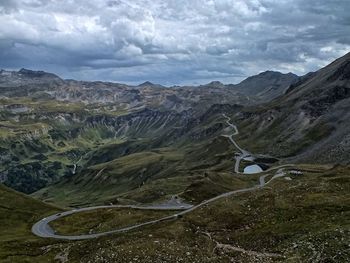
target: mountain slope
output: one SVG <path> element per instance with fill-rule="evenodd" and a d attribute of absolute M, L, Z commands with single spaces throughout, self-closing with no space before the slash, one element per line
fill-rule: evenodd
<path fill-rule="evenodd" d="M 43 253 L 43 248 L 51 243 L 50 241 L 40 239 L 31 234 L 31 226 L 38 220 L 48 215 L 62 211 L 61 209 L 48 205 L 23 194 L 8 188 L 0 184 L 0 262 L 47 262 L 52 260 L 55 256 L 54 251 L 47 251 L 48 254 Z"/>
<path fill-rule="evenodd" d="M 242 107 L 227 105 L 214 105 L 203 115 L 197 119 L 192 118 L 174 119 L 160 131 L 156 132 L 163 124 L 150 123 L 147 130 L 141 130 L 141 133 L 135 133 L 135 128 L 130 127 L 129 132 L 123 136 L 129 136 L 123 142 L 111 144 L 99 148 L 82 158 L 81 167 L 75 175 L 67 176 L 55 184 L 34 193 L 35 196 L 48 201 L 68 205 L 82 206 L 91 203 L 128 202 L 152 202 L 171 198 L 172 195 L 180 194 L 192 185 L 199 183 L 208 188 L 211 182 L 207 177 L 209 174 L 216 183 L 215 187 L 211 186 L 211 196 L 246 183 L 242 179 L 227 181 L 232 163 L 232 155 L 234 149 L 227 139 L 220 136 L 227 126 L 222 115 L 226 110 L 237 111 Z M 195 199 L 195 190 L 187 196 Z M 218 175 L 215 171 L 223 172 Z M 132 124 L 130 118 L 128 124 Z"/>
<path fill-rule="evenodd" d="M 286 94 L 264 105 L 256 107 L 249 107 L 236 116 L 236 120 L 240 122 L 242 129 L 252 131 L 250 138 L 240 137 L 244 142 L 257 150 L 279 156 L 297 160 L 323 162 L 343 162 L 347 163 L 350 157 L 350 65 L 350 54 L 346 54 L 329 65 L 307 77 L 297 85 L 291 87 Z"/>
<path fill-rule="evenodd" d="M 4 186 L 0 183 L 0 221 L 1 241 L 10 240 L 14 237 L 21 237 L 27 235 L 30 231 L 33 222 L 46 214 L 48 215 L 62 210 L 41 202 L 33 198 L 21 193 L 15 191 Z"/>

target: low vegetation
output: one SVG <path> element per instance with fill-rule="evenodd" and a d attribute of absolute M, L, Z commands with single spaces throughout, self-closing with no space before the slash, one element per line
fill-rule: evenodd
<path fill-rule="evenodd" d="M 0 185 L 0 262 L 45 262 L 52 261 L 55 255 L 51 253 L 44 253 L 44 247 L 53 243 L 52 241 L 39 238 L 35 236 L 31 233 L 31 226 L 37 221 L 48 215 L 62 211 L 61 209 L 43 203 L 25 195 Z"/>
<path fill-rule="evenodd" d="M 42 262 L 55 259 L 69 259 L 69 262 L 130 262 L 233 262 L 346 262 L 350 260 L 350 255 L 348 247 L 350 234 L 350 210 L 349 167 L 337 166 L 332 168 L 312 165 L 299 166 L 303 174 L 296 175 L 290 174 L 285 178 L 277 179 L 263 189 L 248 193 L 237 194 L 231 197 L 219 200 L 192 212 L 177 221 L 164 222 L 126 233 L 107 236 L 93 240 L 66 242 L 36 238 L 30 234 L 30 225 L 40 218 L 52 213 L 57 213 L 58 209 L 41 203 L 2 187 L 2 196 L 9 196 L 6 200 L 2 197 L 1 205 L 8 203 L 8 209 L 2 209 L 1 223 L 7 224 L 2 231 L 1 242 L 0 256 L 1 262 Z M 122 210 L 95 210 L 87 214 L 79 213 L 52 223 L 60 231 L 67 233 L 85 232 L 92 228 L 97 231 L 118 227 L 130 220 L 147 220 L 156 215 L 152 212 L 138 211 L 122 213 Z M 18 216 L 13 217 L 12 223 L 8 226 L 8 217 L 15 214 L 14 205 Z M 74 224 L 77 219 L 81 223 L 80 228 L 78 223 Z M 18 195 L 25 200 L 18 201 Z M 94 219 L 95 215 L 99 220 Z"/>
<path fill-rule="evenodd" d="M 74 235 L 98 233 L 105 232 L 150 221 L 171 215 L 176 213 L 176 210 L 172 211 L 166 210 L 163 211 L 159 210 L 144 210 L 138 209 L 116 208 L 106 208 L 102 209 L 99 209 L 77 213 L 70 216 L 63 217 L 50 223 L 51 227 L 55 230 L 57 234 L 66 235 Z"/>

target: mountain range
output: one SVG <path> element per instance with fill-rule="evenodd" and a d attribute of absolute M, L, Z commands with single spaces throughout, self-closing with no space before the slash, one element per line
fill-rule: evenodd
<path fill-rule="evenodd" d="M 3 155 L 2 170 L 0 174 L 1 181 L 15 189 L 30 193 L 56 180 L 64 174 L 70 174 L 75 162 L 84 155 L 94 151 L 95 144 L 108 144 L 112 141 L 114 145 L 117 139 L 123 141 L 127 138 L 126 144 L 130 144 L 132 138 L 145 137 L 152 140 L 156 135 L 159 146 L 187 137 L 206 137 L 205 133 L 213 133 L 220 129 L 219 125 L 202 130 L 198 128 L 198 122 L 205 122 L 205 116 L 217 105 L 230 104 L 253 105 L 280 95 L 299 78 L 295 75 L 276 72 L 267 72 L 251 77 L 237 85 L 225 85 L 219 82 L 214 82 L 196 87 L 188 87 L 168 88 L 147 82 L 137 86 L 131 86 L 115 83 L 64 80 L 51 73 L 23 69 L 16 71 L 0 71 L 1 125 L 3 132 L 1 148 Z M 253 87 L 258 87 L 257 93 L 252 92 Z M 38 170 L 34 175 L 33 169 Z"/>
<path fill-rule="evenodd" d="M 9 229 L 15 229 L 17 224 L 21 226 L 13 237 L 8 230 L 0 242 L 6 249 L 0 249 L 0 258 L 11 263 L 12 255 L 9 251 L 14 251 L 16 261 L 23 262 L 30 257 L 37 257 L 38 262 L 69 257 L 75 262 L 106 262 L 115 260 L 114 248 L 128 261 L 147 257 L 152 262 L 169 262 L 180 255 L 189 262 L 226 262 L 230 255 L 239 262 L 329 262 L 345 262 L 350 256 L 345 247 L 349 239 L 349 212 L 350 104 L 350 52 L 320 70 L 301 76 L 268 71 L 250 77 L 237 84 L 225 84 L 215 81 L 199 86 L 167 87 L 149 82 L 134 86 L 110 82 L 65 80 L 51 73 L 22 69 L 18 71 L 0 71 L 0 171 L 1 214 L 0 221 L 4 225 L 6 215 L 11 214 Z M 225 193 L 254 186 L 255 182 L 263 179 L 259 174 L 247 175 L 245 168 L 257 165 L 271 182 L 270 186 L 255 192 L 228 197 L 213 204 L 208 204 L 176 221 L 158 228 L 154 226 L 112 238 L 102 237 L 95 248 L 93 240 L 62 243 L 32 237 L 29 230 L 32 223 L 53 213 L 60 213 L 68 208 L 115 204 L 124 205 L 157 204 L 177 200 L 195 206 Z M 78 226 L 89 225 L 91 233 L 100 227 L 108 229 L 113 220 L 121 214 L 99 214 L 109 223 L 94 222 L 90 213 L 86 218 L 76 215 L 76 224 L 63 216 L 64 226 L 56 225 L 62 231 L 77 231 Z M 29 243 L 21 255 L 18 240 Z M 319 256 L 325 261 L 316 261 Z"/>

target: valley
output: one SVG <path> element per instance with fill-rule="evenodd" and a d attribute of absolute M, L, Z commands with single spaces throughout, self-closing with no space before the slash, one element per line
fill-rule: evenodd
<path fill-rule="evenodd" d="M 50 216 L 43 219 L 36 223 L 32 228 L 32 233 L 40 237 L 73 240 L 80 240 L 100 237 L 106 235 L 126 232 L 149 225 L 151 225 L 170 220 L 175 220 L 192 211 L 219 199 L 235 194 L 256 190 L 263 187 L 272 181 L 273 179 L 285 176 L 287 174 L 279 167 L 279 168 L 275 175 L 273 175 L 269 181 L 265 183 L 265 178 L 269 176 L 269 174 L 262 175 L 259 179 L 259 184 L 253 187 L 236 190 L 221 194 L 212 198 L 205 200 L 198 204 L 194 205 L 183 203 L 177 199 L 178 201 L 169 206 L 170 201 L 163 204 L 158 204 L 147 206 L 123 205 L 97 206 L 95 207 L 80 208 Z M 168 211 L 166 210 L 183 210 L 171 215 L 150 221 L 125 227 L 100 233 L 79 235 L 59 235 L 55 234 L 55 230 L 50 227 L 50 223 L 63 217 L 66 218 L 74 214 L 99 209 L 107 209 L 122 208 L 126 208 L 128 209 L 145 211 L 149 210 L 153 211 L 158 210 Z M 235 168 L 235 173 L 240 173 L 237 167 L 239 167 L 241 159 L 248 157 L 248 156 L 254 159 L 251 154 L 239 147 L 237 143 L 233 140 L 233 136 L 240 134 L 236 126 L 230 122 L 230 118 L 223 114 L 223 117 L 227 118 L 226 123 L 235 131 L 230 135 L 223 135 L 227 137 L 241 153 L 236 159 Z M 259 173 L 263 171 L 259 171 L 249 173 Z M 270 171 L 278 168 L 271 169 L 268 170 Z M 65 224 L 71 224 L 66 222 L 65 222 Z M 255 166 L 259 167 L 261 166 L 255 165 Z"/>

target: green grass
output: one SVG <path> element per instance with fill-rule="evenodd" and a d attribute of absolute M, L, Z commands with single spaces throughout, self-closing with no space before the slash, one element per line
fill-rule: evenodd
<path fill-rule="evenodd" d="M 31 223 L 35 222 L 38 219 L 43 215 L 48 215 L 60 211 L 58 208 L 48 205 L 46 205 L 37 200 L 14 191 L 4 186 L 0 185 L 0 189 L 1 193 L 0 198 L 0 211 L 1 209 L 0 218 L 1 223 L 0 226 L 1 236 L 1 240 L 10 240 L 15 237 L 27 236 L 28 232 L 28 227 L 31 227 Z M 13 230 L 17 230 L 14 232 Z"/>
<path fill-rule="evenodd" d="M 45 204 L 32 198 L 0 185 L 0 262 L 47 262 L 53 257 L 51 253 L 44 255 L 41 247 L 51 244 L 50 240 L 39 239 L 31 234 L 31 228 L 34 223 L 45 216 L 62 211 L 61 209 Z"/>
<path fill-rule="evenodd" d="M 147 181 L 152 180 L 150 177 L 168 167 L 172 167 L 182 155 L 175 152 L 168 152 L 165 149 L 162 153 L 158 152 L 146 152 L 131 154 L 105 163 L 92 166 L 80 175 L 62 182 L 47 189 L 40 190 L 35 196 L 40 196 L 47 201 L 58 203 L 65 206 L 70 205 L 80 206 L 90 204 L 99 204 L 115 202 L 119 195 L 128 191 L 136 190 L 143 186 Z M 174 173 L 173 178 L 177 175 Z M 77 185 L 83 186 L 78 188 Z"/>
<path fill-rule="evenodd" d="M 26 193 L 30 193 L 56 181 L 63 176 L 72 174 L 73 166 L 81 157 L 86 157 L 86 153 L 96 151 L 106 145 L 116 145 L 122 143 L 123 139 L 114 138 L 110 132 L 100 127 L 82 129 L 77 136 L 72 136 L 68 134 L 67 127 L 61 127 L 60 125 L 36 122 L 29 123 L 6 121 L 0 122 L 0 145 L 5 156 L 6 156 L 0 167 L 1 170 L 9 173 L 6 183 L 9 186 Z M 39 168 L 33 168 L 30 164 L 38 164 L 40 167 L 40 176 L 36 172 Z M 78 163 L 80 167 L 84 165 L 85 159 L 84 158 Z M 40 132 L 49 127 L 49 131 Z M 28 134 L 36 136 L 27 137 Z M 60 167 L 56 166 L 59 162 Z"/>
<path fill-rule="evenodd" d="M 85 107 L 86 106 L 82 103 L 73 103 L 53 100 L 49 99 L 41 100 L 36 100 L 32 98 L 26 97 L 13 97 L 9 98 L 2 98 L 0 101 L 2 105 L 6 105 L 19 104 L 23 105 L 27 107 L 33 112 L 37 112 L 50 113 L 54 112 L 71 113 L 83 112 Z"/>
<path fill-rule="evenodd" d="M 177 213 L 174 211 L 146 210 L 122 208 L 105 208 L 91 211 L 87 211 L 74 214 L 70 216 L 63 217 L 50 223 L 50 224 L 56 231 L 56 233 L 64 235 L 74 235 L 98 233 L 109 231 L 157 219 Z"/>
<path fill-rule="evenodd" d="M 337 166 L 333 168 L 315 165 L 302 165 L 303 175 L 296 176 L 290 175 L 291 181 L 279 178 L 263 189 L 252 192 L 237 194 L 230 197 L 218 200 L 186 215 L 181 220 L 165 222 L 122 234 L 107 236 L 94 240 L 67 242 L 35 238 L 30 233 L 30 225 L 38 219 L 58 210 L 21 195 L 26 200 L 18 202 L 18 193 L 2 188 L 1 196 L 9 196 L 5 199 L 0 199 L 2 206 L 7 203 L 9 208 L 1 211 L 1 221 L 6 223 L 6 235 L 1 237 L 0 262 L 52 262 L 57 255 L 67 256 L 70 262 L 98 262 L 102 260 L 108 262 L 128 262 L 132 261 L 149 262 L 299 262 L 348 262 L 350 258 L 348 246 L 350 234 L 350 196 L 349 181 L 350 167 Z M 111 227 L 123 225 L 131 220 L 144 221 L 149 215 L 140 211 L 130 214 L 119 211 L 97 211 L 85 214 L 77 214 L 71 217 L 67 217 L 55 222 L 60 224 L 61 231 L 85 232 L 92 228 L 100 231 Z M 282 256 L 278 258 L 263 258 L 227 249 L 216 248 L 216 242 L 242 248 L 248 251 L 276 253 Z M 210 173 L 205 178 L 211 178 L 211 185 L 215 185 L 215 175 Z M 249 176 L 252 183 L 258 178 Z M 207 195 L 199 188 L 198 194 Z M 13 219 L 12 211 L 16 211 L 17 216 Z M 79 220 L 80 224 L 74 224 L 74 220 Z M 17 230 L 16 225 L 25 226 Z M 9 224 L 8 217 L 14 222 Z"/>
<path fill-rule="evenodd" d="M 349 168 L 337 168 L 339 169 L 322 172 L 305 172 L 303 176 L 291 176 L 293 180 L 289 181 L 282 178 L 275 181 L 269 186 L 260 191 L 242 194 L 238 196 L 219 201 L 209 206 L 205 209 L 196 211 L 188 216 L 192 224 L 199 226 L 204 231 L 210 232 L 214 238 L 220 242 L 237 245 L 246 249 L 281 253 L 290 258 L 289 262 L 314 262 L 318 255 L 323 259 L 327 259 L 331 262 L 344 262 L 350 259 L 350 254 L 348 249 L 350 226 L 350 185 L 344 183 L 349 181 L 348 173 Z M 337 236 L 337 240 L 330 238 L 331 235 Z"/>
<path fill-rule="evenodd" d="M 134 142 L 103 146 L 94 152 L 86 165 L 93 164 L 76 175 L 35 193 L 33 195 L 45 201 L 59 204 L 63 206 L 83 206 L 95 204 L 124 203 L 150 203 L 164 200 L 175 194 L 180 194 L 190 202 L 199 202 L 205 198 L 234 189 L 252 184 L 252 180 L 242 177 L 233 178 L 231 173 L 225 171 L 233 169 L 232 146 L 223 136 L 209 141 L 178 147 L 172 147 L 154 148 L 150 151 L 135 152 L 115 159 L 125 149 L 132 149 L 134 143 L 141 149 L 149 142 L 142 140 L 138 140 Z M 115 158 L 106 162 L 110 158 Z"/>
<path fill-rule="evenodd" d="M 21 136 L 25 135 L 29 133 L 33 133 L 36 131 L 40 131 L 48 128 L 49 127 L 47 124 L 38 122 L 37 123 L 27 124 L 19 123 L 11 121 L 0 121 L 0 138 L 7 138 L 17 136 Z"/>

